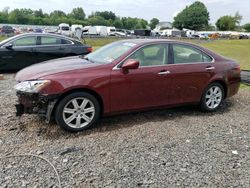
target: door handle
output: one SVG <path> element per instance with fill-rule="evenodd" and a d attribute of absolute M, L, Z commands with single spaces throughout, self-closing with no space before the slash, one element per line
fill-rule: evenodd
<path fill-rule="evenodd" d="M 157 74 L 159 75 L 161 76 L 162 75 L 167 75 L 171 73 L 170 71 L 162 71 Z"/>
<path fill-rule="evenodd" d="M 206 67 L 206 70 L 215 70 L 215 67 L 211 67 L 213 66 L 209 67 Z"/>

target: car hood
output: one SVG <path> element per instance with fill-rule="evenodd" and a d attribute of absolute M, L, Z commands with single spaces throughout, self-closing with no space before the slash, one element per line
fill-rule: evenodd
<path fill-rule="evenodd" d="M 73 56 L 75 57 L 71 57 L 56 59 L 48 61 L 33 65 L 23 69 L 17 73 L 15 78 L 18 82 L 28 80 L 35 80 L 40 78 L 46 76 L 53 74 L 60 73 L 68 71 L 76 70 L 97 66 L 100 64 L 93 63 L 84 59 L 83 59 L 78 56 Z"/>

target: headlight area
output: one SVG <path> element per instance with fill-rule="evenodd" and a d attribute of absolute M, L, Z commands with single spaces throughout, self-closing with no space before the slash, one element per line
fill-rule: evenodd
<path fill-rule="evenodd" d="M 52 82 L 49 80 L 36 80 L 32 81 L 25 81 L 17 84 L 14 88 L 17 92 L 33 93 L 37 93 L 50 84 Z"/>
<path fill-rule="evenodd" d="M 35 81 L 28 81 L 22 82 L 18 84 L 13 88 L 15 88 L 18 99 L 18 104 L 14 105 L 16 106 L 16 114 L 17 116 L 21 116 L 24 114 L 37 114 L 41 116 L 46 117 L 46 119 L 49 123 L 52 111 L 56 103 L 59 96 L 57 95 L 46 95 L 39 93 L 40 91 L 50 84 L 50 80 L 39 80 Z"/>

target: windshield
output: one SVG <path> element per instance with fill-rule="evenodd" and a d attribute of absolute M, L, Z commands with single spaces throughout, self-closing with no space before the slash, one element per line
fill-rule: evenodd
<path fill-rule="evenodd" d="M 64 31 L 69 31 L 69 27 L 65 26 L 63 26 L 60 28 Z"/>
<path fill-rule="evenodd" d="M 136 45 L 135 43 L 127 42 L 117 42 L 105 46 L 91 53 L 84 57 L 90 61 L 97 63 L 106 64 L 110 63 L 117 59 Z"/>

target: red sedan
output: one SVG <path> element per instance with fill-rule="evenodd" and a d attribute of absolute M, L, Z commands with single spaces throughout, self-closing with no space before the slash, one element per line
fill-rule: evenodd
<path fill-rule="evenodd" d="M 16 107 L 18 117 L 25 113 L 34 113 L 44 116 L 48 123 L 52 116 L 63 129 L 73 132 L 81 131 L 94 126 L 101 116 L 106 116 L 123 113 L 166 107 L 171 107 L 186 104 L 199 104 L 202 110 L 211 112 L 217 110 L 224 99 L 233 96 L 238 92 L 240 85 L 240 68 L 239 64 L 232 60 L 228 59 L 196 45 L 178 41 L 162 40 L 143 40 L 128 40 L 116 42 L 103 47 L 96 51 L 84 57 L 74 57 L 52 60 L 31 66 L 22 70 L 16 75 L 16 79 L 19 83 L 15 87 L 19 101 Z"/>

